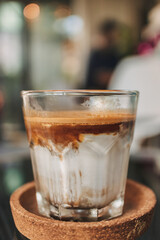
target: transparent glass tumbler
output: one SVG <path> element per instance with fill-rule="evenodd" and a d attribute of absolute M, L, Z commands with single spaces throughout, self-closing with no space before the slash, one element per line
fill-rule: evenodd
<path fill-rule="evenodd" d="M 125 189 L 128 166 L 130 146 L 132 141 L 137 108 L 138 92 L 134 91 L 100 91 L 78 90 L 48 91 L 22 91 L 24 119 L 30 147 L 31 157 L 36 188 L 36 195 L 39 212 L 47 217 L 51 217 L 62 220 L 87 221 L 97 221 L 103 219 L 109 219 L 121 215 L 123 211 Z"/>

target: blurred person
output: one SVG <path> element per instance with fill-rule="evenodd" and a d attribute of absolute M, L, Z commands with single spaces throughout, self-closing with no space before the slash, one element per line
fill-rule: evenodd
<path fill-rule="evenodd" d="M 90 55 L 86 79 L 86 88 L 89 89 L 106 89 L 108 86 L 112 73 L 120 59 L 116 44 L 117 44 L 118 36 L 118 24 L 114 21 L 110 20 L 106 20 L 108 21 L 105 21 L 99 26 L 98 33 L 94 47 Z"/>
<path fill-rule="evenodd" d="M 141 43 L 138 47 L 138 51 L 139 55 L 135 56 L 129 57 L 121 61 L 117 67 L 112 77 L 109 87 L 111 89 L 121 89 L 138 90 L 140 93 L 138 108 L 137 119 L 135 131 L 134 141 L 132 145 L 132 152 L 136 153 L 143 147 L 149 145 L 155 147 L 160 147 L 160 109 L 159 105 L 160 101 L 160 41 L 160 20 L 159 23 L 159 28 L 155 31 L 152 24 L 149 24 L 148 28 L 145 29 L 145 35 L 143 31 L 143 38 L 147 39 Z"/>

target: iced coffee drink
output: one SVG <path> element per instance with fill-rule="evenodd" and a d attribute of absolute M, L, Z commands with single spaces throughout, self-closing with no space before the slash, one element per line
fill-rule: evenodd
<path fill-rule="evenodd" d="M 122 214 L 124 199 L 125 186 L 127 173 L 130 145 L 132 140 L 135 117 L 135 110 L 121 108 L 118 103 L 119 108 L 108 99 L 106 108 L 105 104 L 107 97 L 102 97 L 104 105 L 95 109 L 96 100 L 102 99 L 93 96 L 89 96 L 92 100 L 83 97 L 83 101 L 75 100 L 75 104 L 81 106 L 79 109 L 71 109 L 65 110 L 60 108 L 50 111 L 42 109 L 38 110 L 34 107 L 28 109 L 24 101 L 24 117 L 30 148 L 31 156 L 36 187 L 36 193 L 38 205 L 40 213 L 46 216 L 64 220 L 95 221 L 99 219 L 108 219 Z M 110 101 L 110 107 L 107 105 Z M 93 99 L 95 104 L 92 105 Z"/>

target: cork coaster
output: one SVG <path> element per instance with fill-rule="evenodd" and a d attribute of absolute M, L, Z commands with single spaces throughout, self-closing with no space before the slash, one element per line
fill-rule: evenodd
<path fill-rule="evenodd" d="M 15 191 L 12 195 L 10 201 L 11 208 L 13 216 L 17 229 L 25 236 L 31 240 L 123 240 L 129 240 L 136 239 L 144 233 L 150 225 L 153 214 L 153 212 L 156 202 L 156 198 L 154 193 L 148 188 L 142 185 L 131 180 L 127 180 L 125 200 L 124 211 L 123 215 L 119 217 L 115 218 L 111 220 L 104 220 L 97 222 L 68 222 L 50 219 L 42 216 L 38 213 L 36 202 L 35 193 L 35 187 L 34 182 L 29 183 L 24 185 Z"/>

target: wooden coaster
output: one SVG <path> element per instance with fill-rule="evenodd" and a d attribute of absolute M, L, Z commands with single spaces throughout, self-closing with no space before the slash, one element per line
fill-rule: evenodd
<path fill-rule="evenodd" d="M 153 214 L 153 212 L 156 202 L 156 198 L 154 193 L 148 188 L 140 184 L 130 180 L 127 180 L 125 200 L 124 211 L 123 215 L 119 217 L 115 218 L 111 220 L 105 220 L 97 222 L 68 222 L 50 219 L 42 216 L 38 213 L 35 195 L 35 187 L 34 182 L 26 184 L 15 191 L 12 195 L 10 201 L 11 208 L 13 216 L 17 229 L 25 236 L 31 240 L 131 240 L 136 239 L 144 233 L 150 225 Z"/>

